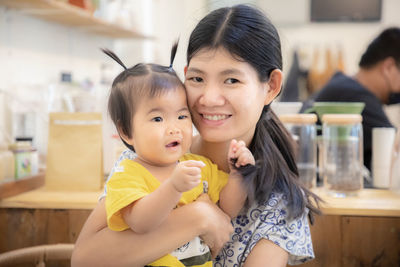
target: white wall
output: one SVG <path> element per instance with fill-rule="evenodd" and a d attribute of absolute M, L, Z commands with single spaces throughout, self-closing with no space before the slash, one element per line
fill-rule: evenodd
<path fill-rule="evenodd" d="M 209 9 L 208 5 L 208 1 L 204 0 L 189 1 L 181 0 L 154 0 L 154 9 L 153 18 L 156 39 L 154 50 L 154 58 L 155 62 L 166 65 L 169 65 L 170 57 L 170 50 L 175 40 L 179 37 L 179 45 L 174 65 L 174 67 L 180 77 L 183 79 L 183 70 L 186 63 L 186 51 L 189 37 L 196 24 L 207 14 Z"/>
<path fill-rule="evenodd" d="M 41 20 L 12 9 L 8 9 L 0 5 L 0 142 L 5 139 L 5 135 L 12 136 L 10 111 L 4 107 L 10 105 L 10 94 L 25 109 L 39 111 L 45 113 L 46 106 L 42 106 L 49 85 L 58 83 L 61 71 L 72 72 L 74 80 L 79 82 L 88 79 L 103 90 L 106 96 L 109 85 L 100 86 L 102 67 L 106 66 L 108 70 L 108 76 L 112 78 L 121 71 L 120 66 L 113 62 L 100 51 L 100 47 L 110 48 L 116 52 L 127 66 L 131 66 L 139 62 L 155 62 L 167 65 L 169 61 L 171 45 L 176 38 L 180 36 L 180 44 L 178 54 L 174 65 L 182 78 L 185 62 L 185 53 L 188 36 L 196 23 L 208 12 L 207 1 L 155 0 L 132 0 L 124 4 L 132 6 L 134 11 L 131 18 L 135 24 L 135 29 L 154 38 L 149 40 L 133 39 L 122 39 L 116 40 L 79 31 L 78 29 Z M 45 153 L 47 144 L 47 119 L 44 114 L 36 120 L 36 133 L 41 140 L 36 143 L 41 153 Z M 108 137 L 113 130 L 110 120 L 106 117 L 107 125 L 103 130 Z M 107 156 L 104 159 L 105 171 L 109 170 L 112 163 Z M 105 143 L 106 154 L 111 150 L 111 144 Z M 98 105 L 106 106 L 104 97 Z M 16 98 L 15 91 L 22 91 Z M 103 108 L 104 116 L 108 115 Z M 31 102 L 25 106 L 25 101 Z"/>
<path fill-rule="evenodd" d="M 359 59 L 368 44 L 380 31 L 389 26 L 400 26 L 400 1 L 396 0 L 382 0 L 382 18 L 380 22 L 358 23 L 348 23 L 344 22 L 334 23 L 312 23 L 309 18 L 310 8 L 310 0 L 282 0 L 278 1 L 268 0 L 260 0 L 256 2 L 268 15 L 272 21 L 277 27 L 280 33 L 282 43 L 284 63 L 284 72 L 288 71 L 290 67 L 293 48 L 303 48 L 303 59 L 306 66 L 310 64 L 313 50 L 318 49 L 322 53 L 326 48 L 330 48 L 335 53 L 340 46 L 344 54 L 344 60 L 346 73 L 353 74 L 357 69 Z"/>
<path fill-rule="evenodd" d="M 0 126 L 0 142 L 4 137 L 5 131 L 9 137 L 11 133 L 11 116 L 9 109 L 13 105 L 18 105 L 18 109 L 33 110 L 42 110 L 41 105 L 45 97 L 48 86 L 58 82 L 62 71 L 72 73 L 74 80 L 79 81 L 86 79 L 96 83 L 100 80 L 100 71 L 102 63 L 107 61 L 97 48 L 102 47 L 112 48 L 112 40 L 78 31 L 73 28 L 47 22 L 25 15 L 18 11 L 0 6 Z M 37 123 L 38 128 L 46 123 L 43 115 Z M 16 91 L 20 92 L 17 97 Z"/>
<path fill-rule="evenodd" d="M 400 26 L 400 0 L 383 0 L 382 22 L 378 23 L 309 23 L 309 10 L 310 0 L 251 0 L 247 1 L 205 0 L 190 1 L 186 0 L 135 0 L 126 2 L 135 6 L 134 20 L 139 31 L 154 36 L 151 40 L 115 40 L 79 31 L 73 28 L 40 20 L 0 6 L 0 90 L 11 92 L 17 88 L 34 87 L 45 88 L 51 83 L 57 82 L 61 71 L 71 71 L 75 80 L 80 81 L 88 78 L 96 84 L 100 81 L 101 67 L 105 64 L 111 68 L 112 76 L 122 70 L 101 53 L 98 48 L 103 47 L 113 48 L 128 66 L 144 61 L 169 65 L 170 48 L 176 38 L 181 37 L 176 60 L 174 66 L 181 78 L 183 78 L 183 69 L 186 63 L 186 49 L 189 36 L 195 25 L 212 9 L 242 2 L 259 5 L 269 16 L 276 26 L 281 35 L 284 60 L 284 73 L 290 69 L 292 49 L 297 46 L 302 46 L 310 51 L 315 48 L 335 47 L 339 45 L 343 46 L 346 68 L 346 72 L 350 74 L 356 71 L 359 57 L 371 39 L 386 26 L 393 25 Z M 9 127 L 4 120 L 4 94 L 0 92 L 0 127 Z M 0 130 L 0 140 L 2 135 Z"/>
<path fill-rule="evenodd" d="M 102 53 L 99 48 L 103 47 L 113 50 L 119 55 L 120 53 L 128 66 L 130 62 L 143 61 L 145 47 L 142 40 L 138 39 L 126 41 L 117 41 L 113 39 L 85 32 L 73 27 L 64 26 L 59 24 L 46 21 L 24 14 L 20 11 L 6 8 L 0 5 L 0 142 L 6 140 L 10 142 L 8 137 L 12 137 L 12 130 L 15 119 L 11 110 L 25 111 L 30 113 L 34 112 L 34 116 L 29 117 L 29 125 L 33 125 L 33 131 L 36 138 L 34 144 L 41 154 L 46 154 L 47 144 L 47 129 L 48 122 L 47 111 L 47 105 L 49 93 L 48 87 L 59 82 L 61 72 L 68 72 L 72 73 L 73 80 L 79 83 L 85 80 L 90 81 L 94 85 L 99 101 L 97 110 L 102 111 L 107 123 L 103 129 L 105 137 L 111 135 L 114 129 L 106 114 L 106 98 L 111 84 L 101 84 L 102 74 L 102 69 L 106 68 L 108 77 L 111 81 L 122 68 Z M 144 14 L 144 8 L 140 4 L 146 0 L 134 1 L 139 14 Z M 125 60 L 123 51 L 128 51 L 123 45 L 128 45 L 135 53 L 129 53 L 129 60 Z M 110 163 L 106 155 L 104 162 L 109 170 Z M 105 147 L 108 152 L 110 144 L 105 142 Z"/>

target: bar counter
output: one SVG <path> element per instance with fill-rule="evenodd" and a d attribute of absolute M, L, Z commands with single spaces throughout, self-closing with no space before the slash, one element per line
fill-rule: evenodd
<path fill-rule="evenodd" d="M 324 215 L 343 215 L 366 216 L 385 216 L 400 217 L 400 195 L 388 190 L 368 189 L 364 189 L 359 192 L 357 196 L 341 198 L 333 197 L 326 193 L 324 189 L 320 188 L 311 190 L 322 198 L 326 202 L 321 204 L 321 209 Z M 103 190 L 91 192 L 49 191 L 42 187 L 41 188 L 4 199 L 0 200 L 0 208 L 20 208 L 43 209 L 81 209 L 86 210 L 94 208 Z"/>
<path fill-rule="evenodd" d="M 302 266 L 397 266 L 400 261 L 400 195 L 388 190 L 366 189 L 361 190 L 357 197 L 336 198 L 329 195 L 320 187 L 312 190 L 325 201 L 321 206 L 322 216 L 317 216 L 311 231 L 316 259 Z M 74 243 L 87 217 L 95 206 L 102 191 L 94 192 L 61 192 L 48 191 L 43 187 L 38 189 L 0 200 L 0 236 L 2 236 L 0 243 L 0 253 L 22 247 L 54 243 Z"/>

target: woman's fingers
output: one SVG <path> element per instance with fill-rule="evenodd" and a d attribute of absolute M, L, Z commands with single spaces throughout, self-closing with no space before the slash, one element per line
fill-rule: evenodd
<path fill-rule="evenodd" d="M 232 225 L 230 221 L 230 217 L 226 214 L 216 205 L 210 201 L 209 196 L 204 194 L 199 197 L 197 201 L 200 201 L 205 204 L 202 207 L 202 212 L 205 216 L 204 217 L 205 229 L 204 233 L 200 236 L 204 242 L 208 245 L 212 253 L 213 258 L 217 255 L 224 245 L 229 239 L 230 235 L 233 231 Z"/>

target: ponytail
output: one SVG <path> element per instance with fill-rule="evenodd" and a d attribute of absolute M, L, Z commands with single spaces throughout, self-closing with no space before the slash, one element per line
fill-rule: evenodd
<path fill-rule="evenodd" d="M 305 208 L 309 208 L 311 223 L 313 220 L 312 213 L 320 214 L 319 209 L 309 201 L 310 197 L 314 198 L 317 204 L 320 199 L 301 184 L 299 180 L 299 175 L 294 155 L 294 142 L 289 133 L 268 105 L 264 107 L 260 118 L 257 124 L 254 136 L 249 148 L 253 154 L 256 162 L 256 166 L 248 165 L 238 169 L 244 178 L 244 182 L 248 190 L 248 199 L 246 205 L 247 207 L 255 201 L 259 204 L 264 203 L 270 198 L 271 193 L 281 193 L 287 197 L 288 207 L 288 218 L 297 218 L 304 212 Z"/>

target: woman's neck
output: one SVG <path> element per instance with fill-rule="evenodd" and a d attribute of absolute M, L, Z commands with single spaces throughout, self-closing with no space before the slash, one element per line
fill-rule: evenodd
<path fill-rule="evenodd" d="M 191 153 L 198 154 L 206 157 L 210 159 L 214 163 L 218 165 L 219 169 L 229 173 L 229 166 L 227 158 L 229 147 L 230 142 L 208 142 L 203 139 L 198 135 L 193 141 L 191 148 Z"/>

